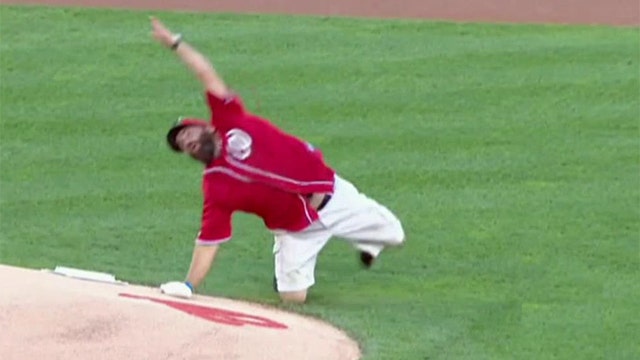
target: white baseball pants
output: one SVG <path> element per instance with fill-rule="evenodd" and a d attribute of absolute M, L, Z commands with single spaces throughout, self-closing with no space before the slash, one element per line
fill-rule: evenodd
<path fill-rule="evenodd" d="M 332 237 L 339 237 L 351 243 L 357 249 L 378 256 L 385 246 L 391 246 L 400 245 L 404 240 L 404 233 L 401 223 L 391 211 L 359 191 L 355 186 L 346 180 L 336 175 L 333 197 L 319 213 L 319 220 L 301 232 L 287 232 L 275 234 L 274 254 L 277 291 L 282 292 L 300 291 L 310 288 L 315 282 L 314 274 L 317 256 Z"/>

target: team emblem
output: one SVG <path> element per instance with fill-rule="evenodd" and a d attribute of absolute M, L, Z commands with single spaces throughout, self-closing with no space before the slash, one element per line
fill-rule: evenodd
<path fill-rule="evenodd" d="M 231 130 L 226 133 L 227 152 L 234 158 L 238 160 L 244 160 L 248 158 L 251 154 L 252 150 L 252 139 L 250 135 L 244 131 L 236 128 Z"/>

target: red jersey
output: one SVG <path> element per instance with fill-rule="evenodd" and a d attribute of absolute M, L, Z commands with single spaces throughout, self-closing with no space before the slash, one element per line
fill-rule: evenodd
<path fill-rule="evenodd" d="M 334 171 L 324 163 L 321 152 L 305 142 L 282 131 L 268 121 L 246 111 L 238 96 L 221 99 L 210 93 L 206 94 L 211 113 L 211 123 L 224 138 L 221 155 L 209 164 L 204 171 L 202 187 L 204 199 L 201 229 L 197 241 L 201 244 L 219 243 L 230 239 L 232 234 L 231 218 L 234 212 L 240 211 L 260 216 L 269 230 L 301 231 L 318 219 L 318 215 L 303 195 L 316 192 L 332 192 L 334 183 Z"/>

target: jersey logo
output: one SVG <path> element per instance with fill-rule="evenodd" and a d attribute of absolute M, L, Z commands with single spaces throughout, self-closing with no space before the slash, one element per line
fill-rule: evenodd
<path fill-rule="evenodd" d="M 227 149 L 228 153 L 234 158 L 238 160 L 245 160 L 251 155 L 252 151 L 252 139 L 250 135 L 244 131 L 240 129 L 235 128 L 227 132 L 225 136 L 226 137 Z"/>

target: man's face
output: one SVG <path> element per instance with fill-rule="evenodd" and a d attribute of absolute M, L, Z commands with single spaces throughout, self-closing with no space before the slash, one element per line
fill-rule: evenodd
<path fill-rule="evenodd" d="M 176 142 L 182 151 L 188 154 L 193 158 L 207 165 L 214 159 L 216 147 L 214 136 L 214 128 L 207 126 L 202 126 L 192 125 L 184 128 L 176 135 Z"/>

